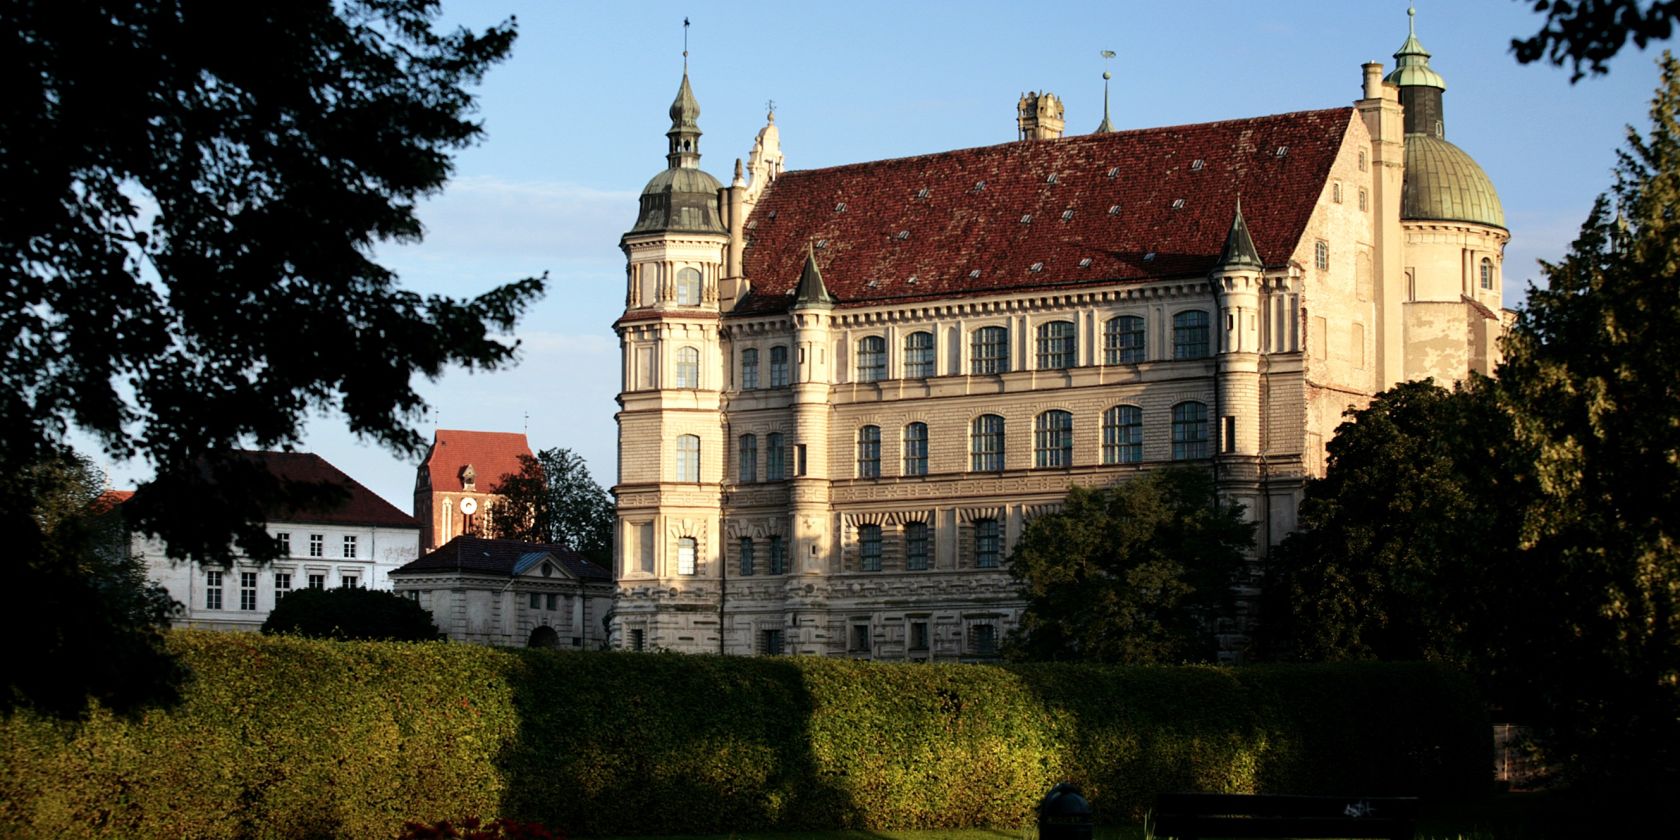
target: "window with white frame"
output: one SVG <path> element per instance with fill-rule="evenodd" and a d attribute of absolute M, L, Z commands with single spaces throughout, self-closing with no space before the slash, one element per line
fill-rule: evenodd
<path fill-rule="evenodd" d="M 998 374 L 1010 372 L 1009 358 L 1008 329 L 1001 326 L 990 326 L 977 329 L 971 335 L 971 374 Z"/>
<path fill-rule="evenodd" d="M 789 351 L 787 346 L 775 346 L 770 349 L 770 387 L 775 388 L 785 387 L 789 385 Z"/>
<path fill-rule="evenodd" d="M 323 573 L 309 573 L 307 577 L 308 588 L 318 590 L 325 590 L 326 575 Z"/>
<path fill-rule="evenodd" d="M 257 572 L 240 572 L 240 609 L 246 611 L 253 611 L 257 609 Z"/>
<path fill-rule="evenodd" d="M 1130 405 L 1116 405 L 1105 411 L 1103 422 L 1103 464 L 1141 463 L 1142 459 L 1142 408 Z"/>
<path fill-rule="evenodd" d="M 677 304 L 687 306 L 698 306 L 701 302 L 701 275 L 699 271 L 693 268 L 684 268 L 677 273 Z"/>
<path fill-rule="evenodd" d="M 342 557 L 348 559 L 355 559 L 358 555 L 358 537 L 351 535 L 347 535 L 342 538 Z"/>
<path fill-rule="evenodd" d="M 886 362 L 885 339 L 880 336 L 865 336 L 857 341 L 856 370 L 856 382 L 873 382 L 885 379 Z"/>
<path fill-rule="evenodd" d="M 682 435 L 677 438 L 676 455 L 676 480 L 680 482 L 698 482 L 700 478 L 700 440 L 698 436 L 692 435 Z"/>
<path fill-rule="evenodd" d="M 352 589 L 360 587 L 360 579 L 359 575 L 353 574 L 341 574 L 340 583 L 340 588 Z"/>
<path fill-rule="evenodd" d="M 865 571 L 880 571 L 882 567 L 882 530 L 879 525 L 867 524 L 858 527 L 860 570 Z"/>
<path fill-rule="evenodd" d="M 998 520 L 988 518 L 976 520 L 973 524 L 974 536 L 975 566 L 983 569 L 998 568 L 1001 557 L 1001 537 Z"/>
<path fill-rule="evenodd" d="M 783 436 L 779 433 L 772 433 L 767 436 L 766 449 L 766 481 L 778 481 L 786 479 L 786 452 L 783 440 Z"/>
<path fill-rule="evenodd" d="M 223 606 L 223 572 L 215 570 L 206 570 L 205 575 L 205 609 L 220 610 Z"/>
<path fill-rule="evenodd" d="M 1063 410 L 1051 410 L 1042 413 L 1035 419 L 1035 468 L 1067 467 L 1072 465 L 1073 420 L 1071 413 Z"/>
<path fill-rule="evenodd" d="M 912 422 L 905 427 L 904 440 L 904 461 L 903 474 L 907 476 L 922 476 L 928 474 L 928 426 L 921 422 Z"/>
<path fill-rule="evenodd" d="M 695 538 L 689 537 L 679 538 L 678 545 L 677 570 L 678 575 L 691 576 L 697 574 L 697 542 Z"/>
<path fill-rule="evenodd" d="M 676 351 L 675 362 L 675 387 L 681 389 L 697 389 L 699 385 L 699 351 L 693 347 L 681 347 Z"/>
<path fill-rule="evenodd" d="M 977 472 L 1001 471 L 1005 462 L 1004 417 L 988 414 L 977 417 L 972 423 L 971 438 L 971 470 Z"/>
<path fill-rule="evenodd" d="M 875 478 L 880 476 L 880 458 L 881 440 L 879 426 L 867 425 L 859 429 L 857 444 L 857 475 L 861 478 Z"/>
<path fill-rule="evenodd" d="M 279 556 L 284 557 L 290 557 L 292 552 L 291 539 L 291 535 L 288 531 L 275 534 L 279 544 Z"/>
<path fill-rule="evenodd" d="M 1210 336 L 1209 331 L 1209 318 L 1207 312 L 1199 310 L 1189 310 L 1174 314 L 1173 321 L 1174 359 L 1195 359 L 1204 358 L 1209 355 Z"/>
<path fill-rule="evenodd" d="M 741 369 L 740 388 L 745 391 L 759 388 L 759 362 L 757 349 L 748 348 L 741 351 Z"/>
<path fill-rule="evenodd" d="M 1145 360 L 1145 323 L 1143 317 L 1128 315 L 1110 318 L 1105 324 L 1104 339 L 1105 363 L 1110 365 L 1139 363 Z"/>
<path fill-rule="evenodd" d="M 1479 273 L 1480 287 L 1485 290 L 1490 290 L 1494 288 L 1494 267 L 1491 259 L 1487 257 L 1483 257 L 1480 261 L 1479 268 Z"/>
<path fill-rule="evenodd" d="M 274 584 L 276 603 L 290 592 L 292 588 L 292 574 L 289 572 L 277 572 L 274 573 Z"/>
<path fill-rule="evenodd" d="M 1172 407 L 1172 440 L 1174 460 L 1188 460 L 1208 457 L 1208 416 L 1206 404 L 1194 401 L 1186 401 Z"/>
<path fill-rule="evenodd" d="M 756 481 L 757 469 L 757 436 L 752 434 L 744 434 L 738 437 L 738 480 L 743 483 L 750 483 Z"/>
<path fill-rule="evenodd" d="M 928 570 L 929 566 L 929 530 L 926 522 L 911 522 L 905 524 L 903 531 L 905 546 L 905 569 L 912 571 Z"/>
<path fill-rule="evenodd" d="M 1038 327 L 1037 342 L 1037 360 L 1039 369 L 1062 369 L 1075 366 L 1076 352 L 1075 325 L 1069 321 L 1055 321 L 1042 324 Z"/>
<path fill-rule="evenodd" d="M 904 352 L 904 377 L 911 379 L 929 378 L 935 375 L 936 352 L 933 334 L 927 331 L 911 332 L 906 338 Z"/>
<path fill-rule="evenodd" d="M 1315 267 L 1321 270 L 1329 270 L 1329 246 L 1327 242 L 1323 240 L 1319 240 L 1315 242 Z"/>
<path fill-rule="evenodd" d="M 309 534 L 309 557 L 324 557 L 324 535 L 320 534 Z"/>

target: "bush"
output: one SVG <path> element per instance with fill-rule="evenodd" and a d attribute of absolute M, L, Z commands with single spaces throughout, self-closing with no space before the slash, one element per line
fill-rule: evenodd
<path fill-rule="evenodd" d="M 303 589 L 289 593 L 277 603 L 260 629 L 266 634 L 291 634 L 314 638 L 345 640 L 430 641 L 443 638 L 428 612 L 415 602 L 391 592 L 350 587 L 334 589 Z"/>
<path fill-rule="evenodd" d="M 1451 795 L 1483 792 L 1491 763 L 1489 729 L 1464 678 L 1423 664 L 1352 664 L 1328 666 L 1174 667 L 903 665 L 837 660 L 501 650 L 465 645 L 371 643 L 176 632 L 169 643 L 197 672 L 182 706 L 129 721 L 98 711 L 80 728 L 19 714 L 0 725 L 0 823 L 31 837 L 389 837 L 409 822 L 497 815 L 585 835 L 707 833 L 849 827 L 883 829 L 1021 825 L 1045 791 L 1062 779 L 1081 783 L 1102 820 L 1136 819 L 1161 790 Z"/>

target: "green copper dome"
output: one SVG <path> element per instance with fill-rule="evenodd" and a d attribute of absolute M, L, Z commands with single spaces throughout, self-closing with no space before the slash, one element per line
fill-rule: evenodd
<path fill-rule="evenodd" d="M 1408 133 L 1405 137 L 1405 178 L 1402 194 L 1402 218 L 1409 220 L 1435 220 L 1468 222 L 1506 228 L 1502 207 L 1494 186 L 1480 166 L 1465 152 L 1442 137 L 1421 133 Z"/>
<path fill-rule="evenodd" d="M 657 231 L 679 231 L 721 233 L 725 232 L 718 209 L 720 181 L 700 168 L 667 168 L 653 176 L 641 192 L 639 218 L 630 233 Z"/>

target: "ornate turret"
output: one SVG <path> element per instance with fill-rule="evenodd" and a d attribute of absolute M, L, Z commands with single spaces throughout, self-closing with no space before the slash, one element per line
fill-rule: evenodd
<path fill-rule="evenodd" d="M 637 222 L 630 232 L 634 234 L 662 231 L 725 233 L 718 205 L 718 192 L 722 186 L 718 180 L 699 168 L 699 105 L 693 93 L 686 67 L 678 91 L 669 111 L 672 123 L 669 131 L 668 168 L 653 177 L 642 192 Z"/>
<path fill-rule="evenodd" d="M 1239 197 L 1237 203 L 1233 220 L 1220 258 L 1219 267 L 1223 269 L 1246 268 L 1258 269 L 1263 267 L 1263 263 L 1252 240 L 1242 214 Z"/>
<path fill-rule="evenodd" d="M 1019 140 L 1057 139 L 1062 136 L 1065 126 L 1063 102 L 1054 94 L 1047 91 L 1042 93 L 1032 92 L 1023 94 L 1018 103 L 1018 120 Z"/>
<path fill-rule="evenodd" d="M 808 249 L 808 255 L 803 267 L 795 295 L 794 309 L 833 309 L 836 302 L 827 289 L 814 258 L 814 249 Z"/>

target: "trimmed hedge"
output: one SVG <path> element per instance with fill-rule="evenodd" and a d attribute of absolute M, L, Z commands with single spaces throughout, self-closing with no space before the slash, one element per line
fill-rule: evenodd
<path fill-rule="evenodd" d="M 1066 778 L 1081 784 L 1104 820 L 1135 819 L 1163 789 L 1458 796 L 1487 788 L 1491 738 L 1478 700 L 1463 676 L 1426 664 L 1217 667 L 1158 667 L 901 665 L 806 658 L 755 658 L 504 650 L 439 643 L 349 643 L 177 631 L 170 642 L 197 674 L 181 707 L 124 720 L 100 711 L 78 726 L 17 715 L 0 725 L 0 824 L 32 837 L 390 837 L 408 820 L 506 816 L 583 835 L 728 832 L 773 828 L 915 828 L 1020 825 L 1049 786 Z"/>

